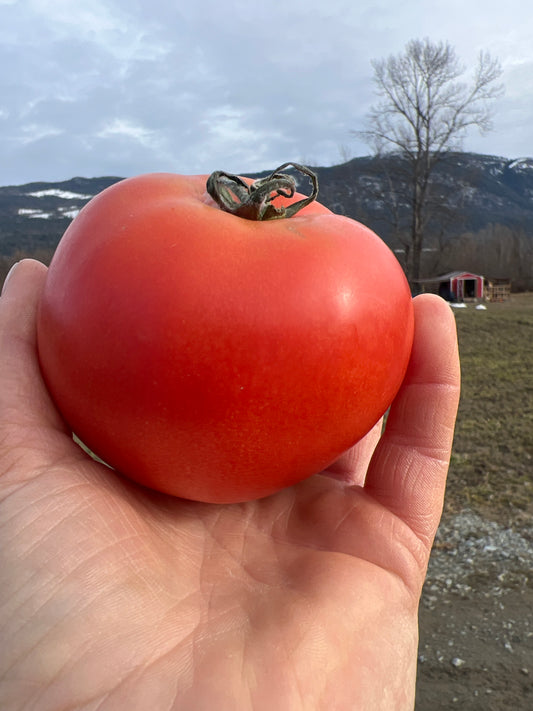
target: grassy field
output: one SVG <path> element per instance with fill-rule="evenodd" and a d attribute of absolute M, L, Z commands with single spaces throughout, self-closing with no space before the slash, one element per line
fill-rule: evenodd
<path fill-rule="evenodd" d="M 445 512 L 457 511 L 467 506 L 497 520 L 504 522 L 533 516 L 533 293 L 525 294 L 513 294 L 509 302 L 488 304 L 486 311 L 476 310 L 472 304 L 465 309 L 454 309 L 458 331 L 462 376 L 462 391 L 445 505 Z"/>

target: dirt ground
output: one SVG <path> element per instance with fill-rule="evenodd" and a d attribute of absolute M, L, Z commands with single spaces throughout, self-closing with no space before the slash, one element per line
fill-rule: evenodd
<path fill-rule="evenodd" d="M 438 709 L 462 709 L 466 711 L 533 711 L 533 520 L 526 517 L 509 527 L 466 510 L 443 519 L 434 546 L 420 607 L 420 633 L 416 711 L 434 711 Z"/>

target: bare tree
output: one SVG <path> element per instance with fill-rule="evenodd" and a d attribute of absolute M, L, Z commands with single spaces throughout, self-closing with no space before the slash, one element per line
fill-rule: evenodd
<path fill-rule="evenodd" d="M 502 71 L 499 62 L 482 51 L 470 81 L 461 81 L 466 70 L 460 63 L 453 48 L 447 43 L 435 44 L 426 39 L 410 41 L 402 54 L 373 62 L 374 78 L 381 101 L 370 109 L 367 119 L 369 129 L 357 132 L 379 154 L 394 153 L 403 165 L 402 174 L 407 177 L 394 186 L 395 200 L 398 200 L 398 191 L 404 191 L 403 199 L 409 206 L 409 238 L 405 245 L 407 277 L 413 285 L 420 276 L 420 264 L 426 228 L 431 212 L 430 188 L 433 171 L 440 159 L 448 152 L 460 150 L 464 136 L 469 128 L 475 126 L 483 133 L 491 129 L 491 100 L 502 94 L 502 86 L 495 83 Z"/>

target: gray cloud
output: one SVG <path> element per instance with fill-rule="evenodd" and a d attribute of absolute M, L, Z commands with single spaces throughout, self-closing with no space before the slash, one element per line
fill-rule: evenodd
<path fill-rule="evenodd" d="M 369 151 L 349 133 L 363 127 L 365 114 L 374 100 L 371 61 L 400 51 L 414 36 L 450 41 L 467 67 L 473 65 L 479 50 L 488 50 L 502 61 L 506 95 L 497 101 L 493 133 L 481 137 L 474 133 L 466 137 L 465 149 L 513 157 L 532 155 L 533 123 L 533 8 L 519 0 L 509 0 L 503 5 L 493 0 L 437 0 L 431 4 L 408 0 L 400 4 L 387 0 L 339 0 L 260 4 L 234 0 L 231 5 L 212 0 L 196 3 L 170 3 L 166 0 L 152 0 L 148 5 L 125 0 L 93 0 L 85 6 L 65 0 L 0 0 L 0 153 L 0 184 L 63 179 L 74 176 L 125 175 L 162 170 L 195 174 L 220 169 L 243 172 L 271 168 L 289 159 L 327 165 Z"/>

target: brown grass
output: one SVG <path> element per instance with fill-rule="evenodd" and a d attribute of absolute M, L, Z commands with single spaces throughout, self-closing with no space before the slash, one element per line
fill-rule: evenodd
<path fill-rule="evenodd" d="M 445 510 L 454 511 L 467 506 L 499 520 L 509 520 L 533 516 L 533 293 L 513 295 L 509 302 L 487 304 L 487 311 L 478 311 L 470 304 L 466 309 L 454 310 L 458 331 L 462 376 L 462 392 L 449 477 Z"/>

